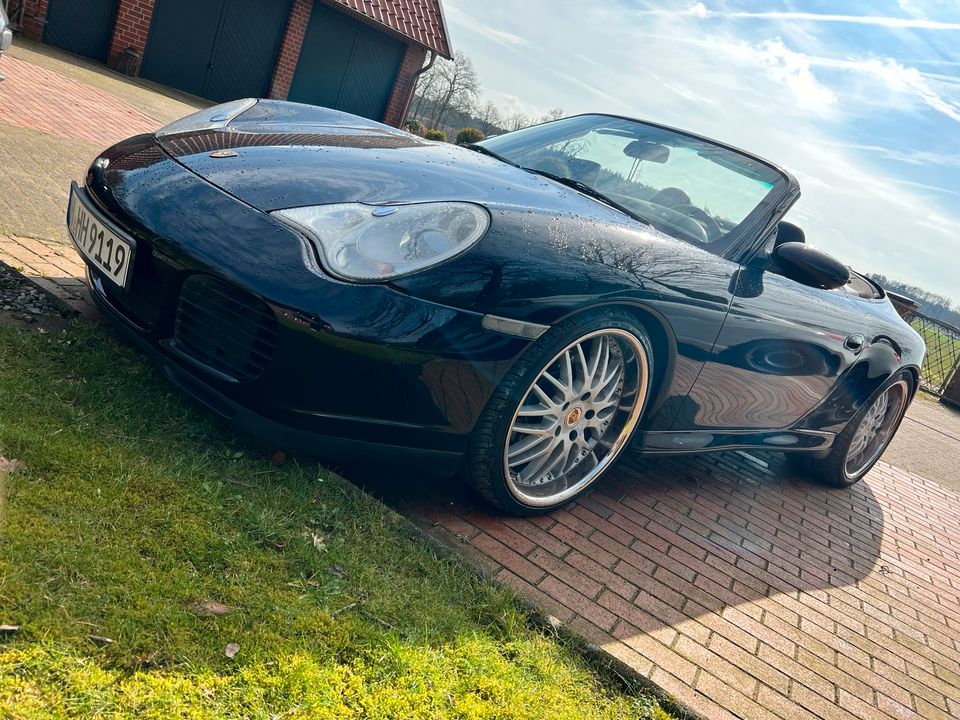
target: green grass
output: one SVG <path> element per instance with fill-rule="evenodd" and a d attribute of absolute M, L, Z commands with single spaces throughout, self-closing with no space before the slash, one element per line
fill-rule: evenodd
<path fill-rule="evenodd" d="M 946 334 L 931 324 L 923 324 L 918 320 L 914 320 L 911 324 L 916 331 L 921 334 L 927 347 L 927 353 L 922 372 L 923 378 L 926 382 L 935 387 L 940 387 L 947 378 L 947 375 L 960 355 L 960 340 Z"/>
<path fill-rule="evenodd" d="M 535 630 L 512 597 L 416 539 L 403 520 L 342 479 L 312 463 L 276 465 L 206 413 L 186 404 L 138 355 L 101 332 L 79 324 L 52 336 L 0 327 L 0 455 L 25 461 L 27 470 L 0 478 L 0 622 L 21 626 L 17 633 L 0 635 L 0 718 L 549 718 L 668 718 L 641 690 L 607 683 L 564 642 Z M 201 616 L 195 606 L 213 600 L 234 609 L 221 616 Z M 233 660 L 223 652 L 228 642 L 240 645 Z M 106 647 L 90 639 L 91 635 L 112 638 Z"/>

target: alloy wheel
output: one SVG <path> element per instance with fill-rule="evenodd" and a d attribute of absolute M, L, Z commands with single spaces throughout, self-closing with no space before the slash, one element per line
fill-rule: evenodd
<path fill-rule="evenodd" d="M 505 443 L 503 461 L 509 491 L 524 505 L 539 507 L 558 504 L 575 495 L 591 483 L 610 465 L 626 444 L 642 412 L 647 392 L 649 364 L 645 348 L 638 338 L 626 330 L 609 328 L 585 334 L 566 346 L 541 371 L 525 393 L 510 423 Z"/>
<path fill-rule="evenodd" d="M 908 388 L 905 380 L 899 380 L 888 388 L 869 406 L 851 440 L 844 463 L 844 472 L 848 479 L 856 479 L 868 469 L 881 455 L 891 440 L 902 415 L 908 399 Z"/>

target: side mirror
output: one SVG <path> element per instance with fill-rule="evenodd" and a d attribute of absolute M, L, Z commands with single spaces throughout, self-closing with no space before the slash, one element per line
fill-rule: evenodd
<path fill-rule="evenodd" d="M 773 258 L 778 268 L 788 277 L 804 284 L 824 289 L 834 289 L 846 285 L 850 278 L 850 270 L 830 255 L 799 242 L 787 242 L 779 245 L 773 250 Z"/>

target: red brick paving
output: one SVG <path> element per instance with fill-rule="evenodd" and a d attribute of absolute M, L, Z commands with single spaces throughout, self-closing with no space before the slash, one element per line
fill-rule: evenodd
<path fill-rule="evenodd" d="M 84 268 L 76 251 L 71 247 L 55 241 L 46 241 L 13 236 L 0 235 L 0 261 L 14 268 L 34 282 L 64 301 L 81 315 L 93 319 L 98 319 L 98 312 L 88 297 L 84 281 Z"/>
<path fill-rule="evenodd" d="M 428 481 L 394 488 L 374 485 L 370 488 L 439 538 L 480 551 L 482 566 L 496 578 L 647 676 L 696 712 L 710 718 L 956 718 L 960 697 L 960 494 L 881 462 L 862 483 L 848 490 L 827 490 L 795 477 L 779 456 L 763 456 L 760 462 L 739 452 L 710 456 L 654 460 L 630 458 L 584 499 L 543 518 L 520 519 L 501 516 L 453 481 Z"/>
<path fill-rule="evenodd" d="M 548 516 L 523 519 L 501 516 L 452 480 L 374 484 L 371 488 L 437 538 L 455 546 L 465 558 L 668 691 L 691 709 L 709 718 L 960 718 L 960 493 L 880 462 L 864 482 L 848 490 L 827 490 L 792 477 L 781 458 L 728 453 L 679 459 L 645 460 L 628 458 L 586 497 Z M 5 58 L 0 120 L 105 145 L 157 124 L 101 91 L 15 59 Z M 19 268 L 84 312 L 91 312 L 78 281 L 82 268 L 72 248 L 53 242 L 0 235 L 0 260 Z"/>
<path fill-rule="evenodd" d="M 160 124 L 114 96 L 91 86 L 52 71 L 5 54 L 3 61 L 3 72 L 6 78 L 0 85 L 0 121 L 50 133 L 64 138 L 86 140 L 100 147 L 109 146 L 132 135 L 155 131 Z"/>

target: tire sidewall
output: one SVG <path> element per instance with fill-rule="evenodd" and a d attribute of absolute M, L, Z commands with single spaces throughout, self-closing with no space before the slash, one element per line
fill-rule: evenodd
<path fill-rule="evenodd" d="M 813 463 L 813 470 L 825 473 L 824 480 L 828 484 L 839 487 L 849 487 L 863 479 L 883 456 L 899 429 L 915 393 L 915 384 L 912 374 L 905 369 L 892 375 L 879 389 L 869 396 L 835 441 L 833 451 L 823 463 Z M 846 461 L 850 443 L 873 403 L 899 381 L 906 382 L 906 396 L 903 409 L 892 428 L 883 450 L 869 464 L 853 477 L 849 476 L 846 471 Z"/>
<path fill-rule="evenodd" d="M 467 481 L 486 498 L 500 507 L 514 514 L 529 515 L 548 512 L 573 500 L 602 478 L 628 447 L 649 404 L 654 375 L 654 356 L 649 338 L 641 324 L 625 312 L 612 309 L 587 312 L 562 321 L 553 327 L 526 350 L 494 392 L 483 411 L 471 438 L 467 464 Z M 526 504 L 510 490 L 504 470 L 503 458 L 512 421 L 531 385 L 561 351 L 580 337 L 602 330 L 618 330 L 630 333 L 638 342 L 644 353 L 647 366 L 643 401 L 634 427 L 617 456 L 588 483 L 574 495 L 552 505 L 536 506 Z"/>

